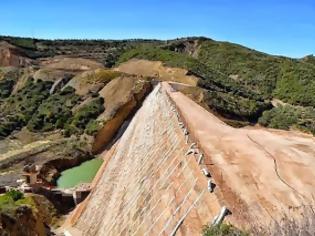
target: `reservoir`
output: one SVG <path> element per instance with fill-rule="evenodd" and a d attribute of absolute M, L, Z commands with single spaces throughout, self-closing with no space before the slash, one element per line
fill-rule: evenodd
<path fill-rule="evenodd" d="M 57 183 L 57 187 L 60 188 L 71 188 L 81 183 L 88 183 L 92 182 L 92 181 L 103 162 L 103 160 L 99 158 L 94 158 L 96 159 L 89 160 L 84 162 L 80 165 L 66 170 L 62 172 L 61 171 L 61 176 L 58 178 Z"/>

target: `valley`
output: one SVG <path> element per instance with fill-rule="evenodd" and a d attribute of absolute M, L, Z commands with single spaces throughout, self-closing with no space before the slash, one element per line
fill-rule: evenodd
<path fill-rule="evenodd" d="M 6 203 L 0 206 L 0 231 L 14 235 L 23 228 L 21 222 L 41 216 L 25 229 L 31 235 L 52 235 L 200 235 L 205 225 L 210 227 L 221 209 L 229 209 L 222 220 L 238 235 L 248 234 L 267 235 L 311 235 L 315 233 L 314 195 L 315 133 L 315 71 L 314 56 L 296 59 L 265 54 L 236 44 L 198 37 L 164 40 L 48 40 L 0 36 L 0 190 Z M 51 210 L 51 215 L 38 204 L 43 201 Z M 15 191 L 23 193 L 14 201 Z"/>

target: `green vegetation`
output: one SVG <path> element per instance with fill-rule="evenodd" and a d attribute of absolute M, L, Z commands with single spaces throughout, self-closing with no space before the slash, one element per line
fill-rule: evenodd
<path fill-rule="evenodd" d="M 13 213 L 14 211 L 17 207 L 26 205 L 32 208 L 33 208 L 35 204 L 32 198 L 33 197 L 26 197 L 22 192 L 13 189 L 8 192 L 4 194 L 0 195 L 0 212 Z"/>
<path fill-rule="evenodd" d="M 35 82 L 33 79 L 29 79 L 24 87 L 15 94 L 8 97 L 0 104 L 0 138 L 4 138 L 11 134 L 13 130 L 18 130 L 27 125 L 28 129 L 34 132 L 44 132 L 56 129 L 65 129 L 67 135 L 74 134 L 82 134 L 89 122 L 89 126 L 91 130 L 92 120 L 96 119 L 98 115 L 104 111 L 104 99 L 99 97 L 93 99 L 73 113 L 72 108 L 79 103 L 81 98 L 75 94 L 75 90 L 69 86 L 62 90 L 50 96 L 49 91 L 53 83 L 39 80 Z M 94 79 L 108 81 L 121 74 L 117 72 L 104 71 L 97 75 Z M 0 87 L 3 80 L 0 79 Z"/>
<path fill-rule="evenodd" d="M 99 69 L 95 71 L 94 71 L 86 76 L 86 81 L 91 84 L 94 83 L 101 82 L 106 84 L 112 80 L 116 78 L 122 74 L 121 72 L 105 69 Z"/>
<path fill-rule="evenodd" d="M 42 103 L 32 117 L 27 126 L 29 130 L 34 131 L 49 131 L 53 130 L 57 128 L 63 128 L 65 123 L 72 117 L 72 108 L 77 104 L 79 100 L 79 96 L 75 94 L 75 89 L 69 86 L 63 90 L 56 93 L 52 95 Z"/>
<path fill-rule="evenodd" d="M 261 94 L 253 92 L 242 84 L 235 81 L 224 74 L 214 70 L 205 64 L 189 56 L 159 48 L 145 47 L 140 47 L 128 51 L 122 55 L 118 63 L 121 63 L 135 57 L 135 58 L 159 61 L 163 62 L 168 66 L 185 68 L 191 73 L 203 78 L 199 82 L 199 86 L 208 90 L 209 90 L 206 101 L 212 109 L 213 109 L 223 113 L 221 115 L 229 117 L 241 117 L 245 120 L 257 120 L 262 111 L 270 107 L 270 103 L 264 102 L 264 98 Z"/>
<path fill-rule="evenodd" d="M 289 105 L 282 106 L 276 107 L 269 111 L 265 111 L 262 116 L 259 120 L 259 124 L 268 127 L 272 128 L 288 130 L 291 128 L 296 128 L 306 132 L 313 133 L 311 134 L 315 135 L 315 109 L 311 107 L 296 107 Z"/>
<path fill-rule="evenodd" d="M 204 102 L 215 111 L 220 114 L 230 119 L 255 122 L 258 116 L 259 118 L 263 111 L 268 109 L 271 107 L 270 103 L 265 102 L 257 101 L 240 96 L 227 93 L 209 91 L 205 93 Z"/>
<path fill-rule="evenodd" d="M 263 122 L 267 115 L 261 118 L 261 122 L 269 126 L 288 129 L 288 123 L 297 123 L 286 119 L 281 126 L 280 115 L 274 109 L 270 113 L 266 112 L 272 108 L 269 101 L 275 97 L 293 105 L 298 105 L 315 108 L 315 101 L 314 97 L 315 91 L 315 61 L 314 56 L 310 55 L 300 60 L 268 55 L 239 45 L 226 42 L 219 42 L 203 38 L 189 38 L 170 41 L 166 45 L 144 46 L 136 47 L 126 51 L 118 60 L 118 64 L 133 58 L 161 61 L 171 67 L 179 67 L 187 69 L 190 73 L 196 75 L 201 78 L 198 84 L 201 88 L 208 90 L 205 94 L 204 102 L 212 109 L 224 117 L 229 119 L 250 122 L 256 122 L 262 114 L 272 114 L 277 113 L 273 119 L 279 119 L 279 121 L 271 122 L 270 118 L 267 122 Z M 298 125 L 294 125 L 312 132 L 312 124 L 310 124 L 309 118 L 300 118 L 305 116 L 301 109 L 295 109 L 294 112 L 298 118 Z M 312 112 L 305 112 L 310 115 Z M 304 120 L 307 124 L 303 124 Z"/>
<path fill-rule="evenodd" d="M 274 92 L 275 97 L 294 105 L 310 106 L 315 107 L 315 101 L 314 97 L 315 93 L 315 65 L 308 63 L 299 62 L 291 60 L 283 62 L 281 66 L 281 76 L 277 83 L 276 88 Z"/>
<path fill-rule="evenodd" d="M 202 235 L 205 236 L 249 236 L 249 234 L 238 229 L 230 224 L 222 224 L 218 226 L 206 226 L 203 228 Z"/>
<path fill-rule="evenodd" d="M 28 38 L 10 37 L 2 36 L 0 39 L 19 47 L 22 53 L 31 58 L 61 55 L 81 55 L 89 53 L 91 58 L 103 63 L 106 67 L 112 67 L 133 58 L 161 61 L 167 66 L 187 69 L 189 74 L 199 76 L 198 86 L 206 90 L 203 102 L 209 107 L 227 120 L 245 124 L 256 123 L 263 113 L 272 108 L 270 100 L 277 98 L 291 105 L 315 108 L 315 58 L 312 54 L 300 59 L 294 59 L 266 54 L 236 44 L 225 42 L 220 42 L 205 38 L 186 38 L 167 41 L 147 40 L 43 40 Z M 31 100 L 22 98 L 27 94 L 10 96 L 12 90 L 15 83 L 14 77 L 8 76 L 4 79 L 0 75 L 0 120 L 0 137 L 7 136 L 13 129 L 27 123 L 34 111 L 33 107 L 38 107 L 37 99 L 41 101 L 45 100 L 49 95 L 43 92 L 44 99 L 39 96 L 40 91 L 26 91 Z M 81 118 L 84 122 L 73 121 L 68 108 L 60 108 L 60 102 L 49 101 L 49 104 L 43 105 L 40 112 L 36 115 L 29 126 L 34 130 L 50 130 L 56 128 L 64 128 L 67 123 L 67 133 L 82 133 L 84 129 L 88 134 L 94 134 L 99 128 L 98 122 L 90 120 L 86 123 L 87 118 Z M 87 79 L 90 83 L 101 82 L 105 84 L 121 74 L 118 72 L 101 69 L 87 74 Z M 281 125 L 268 119 L 266 126 L 285 128 L 296 122 L 291 121 L 285 122 Z M 299 117 L 303 117 L 302 110 L 298 109 L 293 112 Z M 311 131 L 311 124 L 297 125 Z M 57 116 L 54 109 L 64 111 L 65 115 Z M 53 109 L 51 122 L 47 109 Z M 91 97 L 98 97 L 97 91 L 92 91 Z M 276 109 L 269 114 L 277 113 L 274 117 L 279 117 Z M 298 118 L 298 124 L 305 118 Z M 11 107 L 12 112 L 6 112 Z M 16 116 L 14 110 L 18 111 Z M 35 101 L 35 105 L 31 104 Z"/>
<path fill-rule="evenodd" d="M 40 104 L 41 102 L 49 96 L 49 90 L 52 86 L 52 82 L 39 80 L 35 82 L 31 79 L 29 79 L 24 87 L 15 94 L 11 96 L 5 100 L 1 107 L 1 114 L 8 114 L 15 113 L 13 114 L 19 113 L 26 117 L 25 121 L 29 119 Z"/>
<path fill-rule="evenodd" d="M 11 190 L 5 194 L 10 198 L 11 198 L 15 201 L 17 201 L 23 198 L 24 196 L 25 195 L 21 192 L 17 190 L 13 189 L 14 190 Z"/>
<path fill-rule="evenodd" d="M 89 135 L 94 136 L 99 131 L 102 126 L 103 123 L 101 121 L 95 120 L 91 120 L 86 126 L 85 133 Z"/>
<path fill-rule="evenodd" d="M 105 110 L 104 105 L 104 101 L 103 97 L 100 97 L 93 99 L 89 102 L 78 109 L 72 117 L 67 123 L 65 126 L 65 134 L 68 135 L 75 134 L 75 133 L 79 134 L 83 133 L 83 132 L 88 124 L 90 124 L 88 133 L 94 133 L 90 129 L 94 129 L 91 126 L 92 122 L 96 122 L 95 119 Z"/>
<path fill-rule="evenodd" d="M 52 82 L 43 81 L 39 81 L 35 82 L 31 79 L 29 79 L 24 87 L 20 90 L 14 95 L 12 95 L 3 101 L 3 102 L 0 106 L 0 121 L 1 119 L 0 128 L 0 138 L 3 138 L 9 135 L 12 131 L 17 130 L 21 128 L 26 125 L 43 100 L 45 100 L 49 95 L 49 90 L 52 86 Z"/>
<path fill-rule="evenodd" d="M 5 69 L 1 69 L 0 67 L 0 100 L 5 98 L 9 97 L 16 83 L 18 76 L 18 71 L 16 70 L 12 70 L 6 71 Z"/>
<path fill-rule="evenodd" d="M 36 47 L 35 43 L 35 39 L 29 38 L 16 37 L 11 40 L 11 43 L 17 46 L 28 49 L 35 49 Z"/>
<path fill-rule="evenodd" d="M 0 99 L 7 98 L 11 93 L 13 89 L 15 82 L 15 80 L 13 79 L 8 79 L 10 78 L 6 79 L 0 80 Z"/>
<path fill-rule="evenodd" d="M 314 98 L 315 90 L 315 71 L 314 56 L 309 56 L 301 60 L 273 56 L 255 51 L 238 45 L 224 42 L 204 41 L 201 44 L 198 56 L 198 60 L 204 63 L 211 68 L 227 75 L 236 75 L 238 81 L 250 90 L 263 94 L 265 98 L 275 97 L 294 105 L 312 106 L 315 107 L 315 102 Z"/>
<path fill-rule="evenodd" d="M 200 45 L 198 60 L 215 70 L 227 75 L 225 76 L 235 75 L 237 82 L 243 85 L 249 90 L 255 91 L 257 93 L 263 95 L 265 99 L 269 99 L 275 87 L 279 72 L 279 58 L 275 57 L 246 48 L 239 45 L 225 42 L 203 41 Z"/>

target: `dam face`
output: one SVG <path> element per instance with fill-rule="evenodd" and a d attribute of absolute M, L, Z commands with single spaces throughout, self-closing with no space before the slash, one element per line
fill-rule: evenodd
<path fill-rule="evenodd" d="M 207 190 L 207 181 L 200 171 L 194 156 L 184 156 L 190 144 L 186 144 L 183 130 L 179 127 L 176 113 L 171 110 L 171 102 L 159 84 L 144 102 L 143 106 L 137 113 L 117 145 L 104 171 L 89 198 L 85 203 L 84 209 L 72 227 L 67 231 L 83 235 L 169 235 L 176 231 L 177 235 L 196 235 L 200 234 L 202 226 L 210 222 L 214 216 L 211 212 L 215 213 L 219 212 L 219 205 L 215 199 Z"/>
<path fill-rule="evenodd" d="M 135 115 L 123 135 L 104 156 L 104 163 L 94 181 L 89 197 L 74 210 L 65 228 L 66 235 L 78 236 L 83 235 L 185 235 L 189 236 L 200 235 L 203 226 L 210 223 L 225 205 L 232 214 L 226 217 L 226 221 L 238 227 L 262 235 L 313 235 L 315 231 L 315 216 L 314 211 L 315 181 L 315 139 L 305 134 L 252 127 L 238 129 L 230 127 L 208 112 L 181 93 L 174 91 L 168 83 L 164 82 L 157 85 L 145 100 L 142 106 Z M 191 148 L 195 142 L 196 149 Z M 210 184 L 215 183 L 215 188 Z"/>

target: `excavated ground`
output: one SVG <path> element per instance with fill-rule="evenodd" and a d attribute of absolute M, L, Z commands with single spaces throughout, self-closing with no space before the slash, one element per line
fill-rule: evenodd
<path fill-rule="evenodd" d="M 287 235 L 291 232 L 314 233 L 314 219 L 315 171 L 315 141 L 313 137 L 298 133 L 254 128 L 235 129 L 227 125 L 182 94 L 173 90 L 168 83 L 164 82 L 153 90 L 134 117 L 122 137 L 104 156 L 105 161 L 94 182 L 93 190 L 89 196 L 72 214 L 65 227 L 66 235 L 176 235 L 200 235 L 202 226 L 211 222 L 222 206 L 226 205 L 233 214 L 225 219 L 239 227 L 270 235 Z M 207 190 L 207 179 L 200 171 L 204 166 L 208 168 L 216 185 L 213 194 Z M 199 151 L 206 155 L 200 166 L 197 161 L 199 154 L 184 155 L 192 142 L 196 142 Z M 189 141 L 186 145 L 185 135 L 179 125 L 172 103 L 176 104 L 177 110 L 189 131 Z"/>

